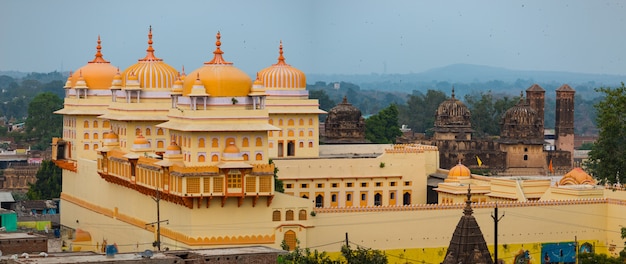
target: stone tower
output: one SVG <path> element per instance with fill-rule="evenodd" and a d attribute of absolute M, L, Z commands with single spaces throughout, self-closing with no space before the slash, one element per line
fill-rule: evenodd
<path fill-rule="evenodd" d="M 534 84 L 526 90 L 527 102 L 531 108 L 537 112 L 537 117 L 540 123 L 540 127 L 539 129 L 543 136 L 545 115 L 544 116 L 545 102 L 545 91 L 542 87 L 537 84 Z"/>
<path fill-rule="evenodd" d="M 455 98 L 454 88 L 453 86 L 451 97 L 450 99 L 446 100 L 439 105 L 435 115 L 434 133 L 434 139 L 439 140 L 471 140 L 471 133 L 474 132 L 471 127 L 471 113 L 464 103 Z"/>
<path fill-rule="evenodd" d="M 574 102 L 575 90 L 568 85 L 564 84 L 556 90 L 556 114 L 555 118 L 556 123 L 555 126 L 556 146 L 557 150 L 570 151 L 572 154 L 574 150 Z"/>

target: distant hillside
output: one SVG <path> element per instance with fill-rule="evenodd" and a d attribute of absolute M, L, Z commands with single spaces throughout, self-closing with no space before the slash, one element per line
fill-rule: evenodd
<path fill-rule="evenodd" d="M 460 91 L 461 95 L 475 91 L 482 91 L 491 90 L 495 92 L 500 92 L 517 94 L 534 83 L 538 83 L 548 91 L 566 83 L 586 96 L 594 97 L 593 88 L 604 86 L 616 86 L 626 80 L 626 75 L 593 74 L 549 71 L 535 71 L 513 70 L 503 68 L 468 64 L 455 64 L 433 69 L 419 73 L 397 74 L 336 75 L 307 74 L 307 82 L 312 84 L 319 81 L 328 82 L 336 82 L 341 81 L 354 83 L 365 89 L 410 92 L 414 90 L 423 92 L 430 89 L 447 91 L 453 84 L 456 88 L 465 85 L 469 89 Z"/>

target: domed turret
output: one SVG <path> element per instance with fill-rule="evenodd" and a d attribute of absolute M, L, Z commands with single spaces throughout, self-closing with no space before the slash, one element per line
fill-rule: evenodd
<path fill-rule="evenodd" d="M 117 146 L 119 145 L 119 139 L 118 135 L 114 132 L 113 131 L 109 131 L 103 135 L 103 145 L 108 147 Z"/>
<path fill-rule="evenodd" d="M 464 139 L 469 140 L 473 131 L 471 128 L 471 115 L 469 110 L 464 103 L 455 98 L 454 87 L 452 87 L 452 91 L 451 98 L 443 102 L 439 105 L 435 115 L 435 120 L 434 129 L 435 133 L 434 138 L 440 140 L 445 140 Z"/>
<path fill-rule="evenodd" d="M 306 89 L 306 77 L 304 73 L 298 69 L 286 63 L 283 54 L 283 46 L 281 40 L 279 48 L 279 55 L 277 63 L 258 72 L 263 83 L 267 89 L 281 88 L 292 89 Z"/>
<path fill-rule="evenodd" d="M 526 100 L 524 100 L 523 93 L 521 93 L 519 102 L 514 106 L 506 111 L 501 120 L 501 141 L 513 141 L 543 144 L 543 131 L 540 131 L 542 121 L 538 118 L 537 113 L 534 109 L 530 107 Z"/>
<path fill-rule="evenodd" d="M 190 94 L 197 78 L 205 88 L 206 93 L 214 97 L 230 97 L 247 96 L 250 92 L 252 84 L 251 78 L 245 73 L 239 69 L 233 66 L 232 62 L 225 61 L 222 56 L 223 52 L 220 47 L 221 45 L 221 35 L 218 31 L 216 38 L 216 49 L 214 52 L 214 57 L 210 62 L 205 62 L 203 67 L 198 68 L 187 76 L 184 81 L 184 86 L 183 95 L 186 96 Z"/>
<path fill-rule="evenodd" d="M 97 51 L 93 60 L 88 62 L 88 64 L 75 71 L 73 75 L 71 75 L 71 86 L 74 88 L 79 88 L 77 83 L 82 76 L 81 87 L 92 89 L 109 89 L 113 79 L 117 71 L 117 68 L 111 65 L 110 62 L 105 60 L 101 52 L 101 40 L 99 35 L 98 38 Z"/>
<path fill-rule="evenodd" d="M 234 142 L 230 142 L 225 148 L 222 154 L 223 160 L 226 161 L 231 161 L 242 160 L 242 157 L 241 157 L 239 148 L 236 146 Z"/>
<path fill-rule="evenodd" d="M 148 47 L 146 51 L 147 53 L 143 59 L 139 59 L 137 63 L 124 70 L 123 76 L 125 80 L 124 85 L 128 86 L 128 80 L 132 74 L 136 76 L 140 87 L 144 89 L 160 89 L 164 88 L 167 89 L 171 88 L 178 74 L 177 70 L 168 64 L 164 63 L 162 59 L 158 58 L 154 55 L 154 51 L 152 37 L 152 30 L 150 26 L 148 37 Z"/>
<path fill-rule="evenodd" d="M 141 134 L 137 136 L 133 142 L 132 149 L 135 151 L 142 151 L 149 150 L 150 148 L 150 144 L 148 140 L 142 135 Z"/>
<path fill-rule="evenodd" d="M 453 167 L 449 170 L 448 176 L 445 180 L 446 182 L 453 181 L 457 181 L 461 179 L 466 179 L 471 177 L 471 173 L 470 169 L 459 162 L 458 164 Z"/>
<path fill-rule="evenodd" d="M 559 185 L 596 185 L 596 180 L 580 168 L 576 167 L 569 172 L 563 176 L 559 182 Z"/>

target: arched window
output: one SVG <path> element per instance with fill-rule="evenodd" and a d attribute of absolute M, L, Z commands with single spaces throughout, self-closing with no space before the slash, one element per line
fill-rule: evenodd
<path fill-rule="evenodd" d="M 350 193 L 349 192 L 346 196 L 346 201 L 352 201 L 352 194 Z"/>
<path fill-rule="evenodd" d="M 243 154 L 242 157 L 244 161 L 248 161 L 249 159 L 249 158 L 248 154 Z"/>
<path fill-rule="evenodd" d="M 202 154 L 198 156 L 198 162 L 205 162 L 205 155 L 202 155 Z"/>
<path fill-rule="evenodd" d="M 374 196 L 374 204 L 375 206 L 379 206 L 382 205 L 382 195 L 380 193 L 376 193 Z"/>
<path fill-rule="evenodd" d="M 281 119 L 279 119 L 279 126 L 282 126 L 283 124 L 283 120 Z"/>
<path fill-rule="evenodd" d="M 274 121 L 273 123 L 273 119 L 269 119 L 268 123 L 269 121 L 269 124 L 273 125 Z"/>
<path fill-rule="evenodd" d="M 294 231 L 290 230 L 286 232 L 285 231 L 284 238 L 285 243 L 288 247 L 290 252 L 296 248 L 296 240 L 297 242 L 296 234 Z"/>
<path fill-rule="evenodd" d="M 89 139 L 89 133 L 84 133 L 84 139 Z"/>
<path fill-rule="evenodd" d="M 403 195 L 403 205 L 410 205 L 411 203 L 411 193 L 409 192 L 405 192 Z"/>
<path fill-rule="evenodd" d="M 390 192 L 390 200 L 394 200 L 395 198 L 395 192 Z"/>
<path fill-rule="evenodd" d="M 219 147 L 218 140 L 217 138 L 213 138 L 212 141 L 212 147 L 215 148 Z"/>
<path fill-rule="evenodd" d="M 320 208 L 324 206 L 324 198 L 322 194 L 318 194 L 315 199 L 315 205 L 316 207 L 320 207 Z"/>
<path fill-rule="evenodd" d="M 258 146 L 262 146 L 263 144 L 261 137 L 257 137 L 256 140 L 256 141 L 255 145 Z"/>
<path fill-rule="evenodd" d="M 242 145 L 242 147 L 249 147 L 249 141 L 247 137 L 245 138 L 243 138 Z"/>
<path fill-rule="evenodd" d="M 308 146 L 309 144 L 309 148 L 312 148 L 313 146 L 313 142 L 309 142 Z"/>
<path fill-rule="evenodd" d="M 311 137 L 313 136 L 313 132 L 311 129 L 308 134 L 310 138 Z"/>
<path fill-rule="evenodd" d="M 300 130 L 299 132 L 299 136 L 302 137 L 304 137 L 304 131 Z"/>
<path fill-rule="evenodd" d="M 203 138 L 199 138 L 198 143 L 198 147 L 203 148 L 205 147 L 205 139 Z"/>
<path fill-rule="evenodd" d="M 106 121 L 103 121 L 103 127 L 106 128 L 110 127 L 110 122 L 108 120 L 104 120 Z"/>
<path fill-rule="evenodd" d="M 300 126 L 304 126 L 304 121 L 301 117 L 301 119 L 299 119 L 299 124 Z"/>
<path fill-rule="evenodd" d="M 274 212 L 273 210 L 272 219 L 274 221 L 281 221 L 281 212 L 279 210 L 275 210 Z"/>
<path fill-rule="evenodd" d="M 98 133 L 94 133 L 93 138 L 95 139 L 99 139 L 99 137 Z"/>
<path fill-rule="evenodd" d="M 158 140 L 160 141 L 157 141 L 157 148 L 164 148 L 164 142 L 162 140 Z"/>
<path fill-rule="evenodd" d="M 93 128 L 98 128 L 98 121 L 93 121 Z"/>
<path fill-rule="evenodd" d="M 164 133 L 162 128 L 158 128 L 157 131 L 157 135 L 163 135 L 163 133 Z"/>
<path fill-rule="evenodd" d="M 288 122 L 288 126 L 294 126 L 294 120 L 293 119 L 289 119 Z"/>
<path fill-rule="evenodd" d="M 299 148 L 303 148 L 304 146 L 304 142 L 299 142 Z"/>
<path fill-rule="evenodd" d="M 294 211 L 292 210 L 287 210 L 286 213 L 286 221 L 293 221 L 294 219 Z"/>
<path fill-rule="evenodd" d="M 141 134 L 141 129 L 140 128 L 136 128 L 135 132 L 135 136 L 137 136 Z"/>
<path fill-rule="evenodd" d="M 89 128 L 89 121 L 84 121 L 84 128 Z"/>
<path fill-rule="evenodd" d="M 216 154 L 212 155 L 212 159 L 211 157 L 212 162 L 216 162 L 220 160 L 219 159 L 218 155 L 214 155 Z"/>
<path fill-rule="evenodd" d="M 306 220 L 307 218 L 307 211 L 303 209 L 299 211 L 299 220 Z"/>
<path fill-rule="evenodd" d="M 312 126 L 313 124 L 313 120 L 311 117 L 309 120 L 309 126 Z"/>
<path fill-rule="evenodd" d="M 146 128 L 146 134 L 144 135 L 149 136 L 151 135 L 151 129 L 150 128 Z"/>
<path fill-rule="evenodd" d="M 89 144 L 84 144 L 84 150 L 89 150 Z"/>
<path fill-rule="evenodd" d="M 98 144 L 94 144 L 94 150 L 96 150 L 100 147 L 99 146 Z"/>
<path fill-rule="evenodd" d="M 294 131 L 293 130 L 289 130 L 288 132 L 288 136 L 291 137 L 295 136 L 294 135 Z"/>
<path fill-rule="evenodd" d="M 257 153 L 256 156 L 256 160 L 262 160 L 262 154 L 261 153 Z"/>
<path fill-rule="evenodd" d="M 525 161 L 528 160 L 528 155 L 524 155 L 523 158 Z"/>

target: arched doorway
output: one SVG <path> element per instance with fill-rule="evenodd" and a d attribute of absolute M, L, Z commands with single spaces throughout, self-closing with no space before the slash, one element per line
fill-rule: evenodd
<path fill-rule="evenodd" d="M 379 206 L 382 205 L 382 195 L 380 193 L 376 193 L 374 196 L 374 204 L 375 206 Z"/>
<path fill-rule="evenodd" d="M 318 194 L 315 199 L 315 206 L 318 207 L 323 207 L 324 205 L 324 199 L 323 195 L 319 194 Z"/>
<path fill-rule="evenodd" d="M 410 192 L 405 192 L 403 195 L 403 205 L 410 205 L 411 203 L 411 196 Z"/>
<path fill-rule="evenodd" d="M 297 239 L 296 234 L 294 231 L 290 230 L 284 233 L 284 238 L 285 244 L 289 247 L 289 251 L 291 251 L 295 249 L 296 247 L 296 243 Z"/>

